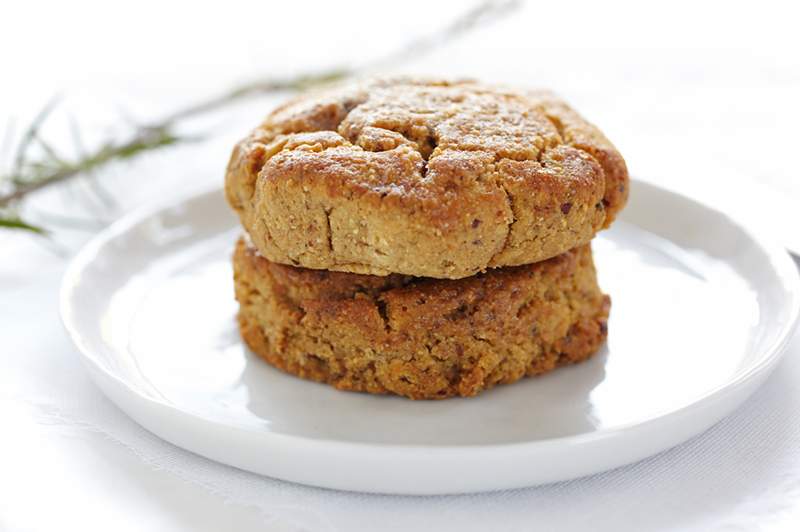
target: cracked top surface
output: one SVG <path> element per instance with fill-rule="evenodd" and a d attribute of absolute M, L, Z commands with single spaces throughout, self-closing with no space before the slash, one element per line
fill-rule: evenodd
<path fill-rule="evenodd" d="M 235 147 L 226 173 L 226 194 L 257 249 L 271 261 L 310 268 L 380 275 L 393 273 L 442 278 L 463 278 L 492 267 L 528 264 L 549 258 L 589 241 L 598 230 L 609 225 L 627 198 L 628 176 L 623 159 L 603 134 L 550 93 L 494 87 L 473 83 L 407 79 L 376 79 L 301 96 L 274 110 L 260 126 Z"/>

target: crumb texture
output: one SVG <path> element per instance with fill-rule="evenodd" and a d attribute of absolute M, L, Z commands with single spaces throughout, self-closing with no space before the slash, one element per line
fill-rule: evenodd
<path fill-rule="evenodd" d="M 454 396 L 473 396 L 498 384 L 509 383 L 587 359 L 600 348 L 606 336 L 610 299 L 599 290 L 589 245 L 581 246 L 549 260 L 532 265 L 493 270 L 462 280 L 420 279 L 402 275 L 376 276 L 305 269 L 270 262 L 241 238 L 234 253 L 234 276 L 241 334 L 248 346 L 272 365 L 300 377 L 331 384 L 339 389 L 381 394 L 390 393 L 416 399 L 439 399 Z"/>
<path fill-rule="evenodd" d="M 628 176 L 624 160 L 600 131 L 547 91 L 522 91 L 473 83 L 408 79 L 376 79 L 302 96 L 274 110 L 264 122 L 234 148 L 226 174 L 226 195 L 259 252 L 270 261 L 301 267 L 386 276 L 392 273 L 457 280 L 490 268 L 528 264 L 551 258 L 590 241 L 596 232 L 610 224 L 627 199 Z"/>

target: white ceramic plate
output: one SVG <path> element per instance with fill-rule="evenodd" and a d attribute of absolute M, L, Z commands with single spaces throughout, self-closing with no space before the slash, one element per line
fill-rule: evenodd
<path fill-rule="evenodd" d="M 484 393 L 476 398 L 429 402 L 342 392 L 284 374 L 249 353 L 238 338 L 229 258 L 239 229 L 219 190 L 205 193 L 165 208 L 140 213 L 117 223 L 94 240 L 77 256 L 64 278 L 61 302 L 63 319 L 96 383 L 117 405 L 148 430 L 177 445 L 223 463 L 278 478 L 325 487 L 383 493 L 426 494 L 468 492 L 517 487 L 568 479 L 631 463 L 675 445 L 703 431 L 735 409 L 761 384 L 778 360 L 797 319 L 800 297 L 797 270 L 785 252 L 761 235 L 714 210 L 673 193 L 638 182 L 633 184 L 630 204 L 612 229 L 601 234 L 594 244 L 601 285 L 613 297 L 607 348 L 588 362 Z"/>

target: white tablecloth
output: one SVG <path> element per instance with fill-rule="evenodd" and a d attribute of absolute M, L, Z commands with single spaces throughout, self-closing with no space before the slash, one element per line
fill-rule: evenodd
<path fill-rule="evenodd" d="M 0 530 L 347 530 L 771 530 L 798 530 L 800 505 L 800 337 L 793 339 L 786 357 L 763 388 L 735 414 L 690 442 L 634 465 L 589 478 L 542 487 L 478 495 L 416 498 L 342 493 L 290 484 L 235 470 L 177 449 L 144 431 L 106 400 L 88 379 L 58 320 L 57 292 L 66 261 L 90 233 L 62 230 L 46 245 L 22 235 L 0 231 Z M 750 196 L 746 209 L 771 220 L 788 240 L 800 237 L 800 219 L 794 209 L 777 208 L 800 198 L 796 162 L 800 60 L 790 47 L 797 17 L 766 3 L 755 13 L 743 8 L 672 4 L 661 13 L 652 5 L 633 3 L 620 10 L 597 2 L 578 5 L 529 5 L 511 21 L 488 28 L 404 70 L 552 86 L 603 127 L 621 149 L 635 174 L 690 190 L 695 186 L 724 195 L 763 186 L 767 192 Z M 77 116 L 89 138 L 100 138 L 121 113 L 145 119 L 269 67 L 282 72 L 380 53 L 406 34 L 435 26 L 448 8 L 419 1 L 365 9 L 354 3 L 321 3 L 322 16 L 301 19 L 291 6 L 230 6 L 224 12 L 196 9 L 190 15 L 178 8 L 144 3 L 120 14 L 102 2 L 84 9 L 96 15 L 83 22 L 59 23 L 82 9 L 70 2 L 20 8 L 0 34 L 0 50 L 17 50 L 4 62 L 15 83 L 1 86 L 0 111 L 18 116 L 19 127 L 56 88 L 66 88 L 65 110 Z M 101 177 L 121 205 L 108 212 L 86 200 L 86 191 L 77 186 L 35 198 L 29 208 L 111 219 L 146 202 L 220 180 L 230 145 L 274 103 L 259 99 L 186 127 L 210 133 L 207 140 L 107 169 Z M 48 132 L 55 141 L 68 139 L 61 114 Z"/>
<path fill-rule="evenodd" d="M 477 495 L 418 498 L 353 494 L 306 487 L 262 477 L 217 464 L 167 444 L 139 427 L 102 396 L 88 379 L 58 321 L 56 297 L 62 263 L 42 255 L 39 270 L 14 273 L 5 268 L 0 278 L 3 367 L 0 377 L 0 418 L 3 424 L 0 453 L 0 529 L 17 530 L 264 530 L 263 522 L 270 522 L 277 530 L 482 530 L 493 529 L 514 530 L 796 530 L 800 517 L 800 335 L 793 340 L 786 357 L 766 384 L 744 407 L 706 433 L 681 446 L 634 465 L 589 478 L 541 487 Z M 14 258 L 25 252 L 15 249 Z"/>

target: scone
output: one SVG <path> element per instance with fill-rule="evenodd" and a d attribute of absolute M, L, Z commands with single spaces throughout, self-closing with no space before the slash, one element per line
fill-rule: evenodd
<path fill-rule="evenodd" d="M 511 383 L 523 377 L 545 373 L 559 366 L 582 361 L 597 351 L 606 337 L 610 299 L 598 288 L 590 245 L 584 245 L 537 264 L 491 270 L 466 279 L 454 280 L 421 279 L 402 275 L 376 276 L 305 269 L 270 262 L 241 238 L 233 258 L 236 297 L 240 304 L 239 321 L 241 335 L 251 350 L 280 369 L 303 378 L 329 383 L 339 389 L 377 393 L 392 393 L 415 399 L 436 399 L 454 396 L 473 396 L 500 383 Z"/>
<path fill-rule="evenodd" d="M 457 280 L 491 268 L 529 264 L 551 258 L 589 242 L 596 232 L 610 224 L 627 199 L 628 175 L 623 158 L 600 131 L 551 94 L 487 86 L 476 83 L 396 79 L 376 79 L 301 97 L 275 109 L 255 131 L 235 147 L 226 174 L 226 196 L 261 254 L 272 262 L 302 267 L 376 275 L 400 274 Z"/>

